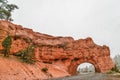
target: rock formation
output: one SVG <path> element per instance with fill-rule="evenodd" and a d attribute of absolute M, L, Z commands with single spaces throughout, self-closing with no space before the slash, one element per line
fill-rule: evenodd
<path fill-rule="evenodd" d="M 111 58 L 110 57 L 110 52 L 109 47 L 105 46 L 106 45 L 101 46 L 94 43 L 92 39 L 89 37 L 85 39 L 74 40 L 72 37 L 56 37 L 49 35 L 36 32 L 35 33 L 32 29 L 24 28 L 20 25 L 17 25 L 7 21 L 0 21 L 0 29 L 6 30 L 4 31 L 0 30 L 0 51 L 4 50 L 1 44 L 3 40 L 7 35 L 6 31 L 8 31 L 12 37 L 12 45 L 10 51 L 12 57 L 12 58 L 9 59 L 3 58 L 0 56 L 0 66 L 2 66 L 0 69 L 0 79 L 7 80 L 10 78 L 14 80 L 17 80 L 19 77 L 19 80 L 28 79 L 26 80 L 41 79 L 45 79 L 53 77 L 61 77 L 68 76 L 76 74 L 78 65 L 84 62 L 88 62 L 93 64 L 95 67 L 96 72 L 101 72 L 103 73 L 108 71 L 114 67 L 114 64 Z M 34 44 L 36 46 L 35 49 L 35 57 L 36 63 L 33 65 L 23 63 L 17 60 L 16 59 L 13 55 L 14 55 L 18 52 L 24 49 L 29 45 L 29 41 L 30 39 L 30 43 Z M 42 72 L 41 69 L 44 68 L 44 67 L 48 69 L 48 72 L 46 73 Z M 2 78 L 5 77 L 4 79 Z"/>

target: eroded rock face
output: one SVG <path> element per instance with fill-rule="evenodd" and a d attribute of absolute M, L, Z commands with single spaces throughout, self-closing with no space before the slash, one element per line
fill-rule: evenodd
<path fill-rule="evenodd" d="M 89 38 L 83 39 L 75 40 L 71 37 L 56 37 L 49 35 L 36 32 L 34 32 L 30 29 L 24 28 L 22 26 L 13 24 L 7 21 L 0 21 L 0 28 L 5 30 L 9 32 L 12 37 L 13 42 L 11 48 L 11 55 L 16 53 L 25 48 L 30 44 L 28 43 L 33 43 L 36 46 L 35 51 L 35 58 L 37 61 L 35 65 L 38 69 L 41 68 L 46 65 L 50 74 L 53 75 L 50 77 L 60 77 L 72 75 L 76 74 L 77 68 L 78 65 L 84 62 L 88 62 L 93 64 L 95 66 L 96 72 L 106 72 L 112 68 L 113 66 L 114 68 L 114 64 L 111 58 L 110 57 L 110 52 L 109 47 L 105 46 L 106 45 L 100 46 L 94 43 L 92 39 L 88 37 Z M 5 31 L 0 31 L 0 50 L 3 50 L 1 43 L 7 34 Z M 30 68 L 34 71 L 33 75 L 37 75 L 36 74 L 33 68 Z M 40 78 L 43 79 L 47 77 L 43 76 Z M 17 69 L 16 66 L 15 69 Z M 28 65 L 23 65 L 26 66 Z M 40 72 L 42 73 L 41 70 Z M 36 65 L 37 63 L 37 67 Z M 30 39 L 30 42 L 29 41 Z M 14 71 L 13 72 L 14 74 Z M 29 74 L 29 71 L 28 72 Z M 27 80 L 27 77 L 26 78 Z"/>

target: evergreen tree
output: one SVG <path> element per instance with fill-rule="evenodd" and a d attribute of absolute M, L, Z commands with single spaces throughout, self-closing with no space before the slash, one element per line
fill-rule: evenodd
<path fill-rule="evenodd" d="M 3 40 L 2 45 L 4 48 L 4 54 L 5 58 L 7 56 L 9 56 L 10 52 L 11 45 L 12 43 L 12 39 L 10 35 L 9 35 Z"/>
<path fill-rule="evenodd" d="M 14 4 L 9 4 L 7 0 L 0 0 L 0 19 L 6 20 L 13 21 L 12 17 L 10 16 L 12 16 L 12 12 L 16 9 L 18 9 L 18 6 Z"/>
<path fill-rule="evenodd" d="M 120 69 L 120 55 L 116 55 L 114 58 L 114 62 L 115 62 L 117 68 Z"/>

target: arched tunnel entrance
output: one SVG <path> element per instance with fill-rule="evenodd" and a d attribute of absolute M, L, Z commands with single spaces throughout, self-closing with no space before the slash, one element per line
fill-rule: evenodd
<path fill-rule="evenodd" d="M 95 73 L 96 72 L 99 73 L 100 72 L 100 68 L 97 63 L 95 63 L 95 61 L 89 60 L 88 61 L 82 61 L 80 60 L 80 61 L 72 61 L 69 67 L 68 67 L 68 71 L 71 75 L 75 75 L 78 74 L 78 71 L 77 71 L 78 70 L 78 66 L 81 65 L 82 63 L 87 63 L 88 64 L 89 63 L 90 65 L 92 65 L 93 68 Z M 84 64 L 83 64 L 84 65 Z M 89 65 L 88 66 L 89 66 Z"/>
<path fill-rule="evenodd" d="M 78 64 L 77 70 L 78 74 L 84 74 L 95 73 L 96 72 L 95 69 L 94 65 L 90 63 L 86 62 L 83 63 L 79 65 Z"/>

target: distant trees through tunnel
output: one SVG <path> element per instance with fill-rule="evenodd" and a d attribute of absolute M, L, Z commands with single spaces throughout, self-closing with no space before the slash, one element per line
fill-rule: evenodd
<path fill-rule="evenodd" d="M 77 70 L 78 74 L 82 74 L 95 73 L 95 68 L 93 64 L 86 62 L 83 63 L 79 65 L 78 64 Z"/>

